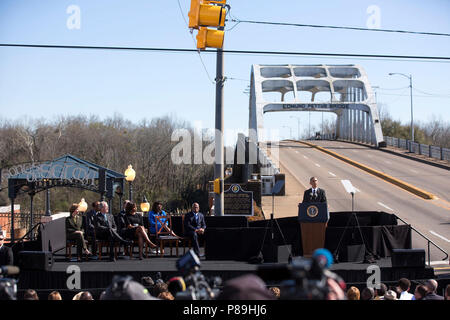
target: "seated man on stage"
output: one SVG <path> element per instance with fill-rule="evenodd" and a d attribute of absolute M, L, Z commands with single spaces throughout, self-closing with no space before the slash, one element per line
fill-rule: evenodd
<path fill-rule="evenodd" d="M 128 241 L 123 239 L 118 233 L 116 224 L 113 216 L 109 212 L 109 207 L 106 201 L 102 201 L 99 205 L 101 211 L 97 213 L 95 222 L 96 226 L 96 236 L 97 240 L 106 240 L 110 242 L 110 260 L 115 262 L 114 249 L 114 241 L 118 241 L 123 244 L 127 245 L 131 245 L 133 241 Z"/>
<path fill-rule="evenodd" d="M 304 192 L 303 201 L 301 202 L 327 202 L 325 190 L 320 188 L 318 188 L 318 181 L 317 177 L 311 177 L 310 179 L 310 183 L 312 187 Z"/>
<path fill-rule="evenodd" d="M 96 201 L 92 203 L 92 207 L 90 211 L 86 212 L 83 222 L 83 228 L 85 231 L 85 237 L 91 242 L 92 246 L 92 251 L 95 256 L 97 252 L 97 248 L 95 240 L 96 237 L 95 232 L 95 219 L 97 214 L 100 209 L 99 208 L 99 201 Z"/>
<path fill-rule="evenodd" d="M 205 220 L 203 214 L 199 212 L 199 204 L 195 202 L 192 206 L 192 211 L 186 214 L 184 220 L 184 225 L 185 235 L 191 238 L 192 240 L 194 251 L 201 258 L 199 245 L 198 240 L 198 235 L 203 235 L 206 228 Z"/>

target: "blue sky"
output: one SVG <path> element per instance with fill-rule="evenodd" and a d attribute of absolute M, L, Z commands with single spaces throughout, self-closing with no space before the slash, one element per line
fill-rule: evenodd
<path fill-rule="evenodd" d="M 136 124 L 143 118 L 171 115 L 189 122 L 201 121 L 204 127 L 214 127 L 215 86 L 210 79 L 215 77 L 215 54 L 201 54 L 207 73 L 197 53 L 176 53 L 88 50 L 10 48 L 0 47 L 0 118 L 6 120 L 46 119 L 53 120 L 59 115 L 95 114 L 103 118 L 119 113 Z M 183 18 L 187 18 L 190 0 L 121 0 L 0 0 L 0 43 L 183 48 L 194 48 L 194 43 Z M 426 121 L 434 117 L 450 122 L 450 79 L 450 63 L 349 59 L 338 59 L 329 57 L 311 58 L 306 57 L 226 54 L 224 64 L 227 81 L 225 85 L 225 128 L 243 130 L 248 127 L 248 95 L 244 93 L 247 86 L 252 64 L 358 64 L 365 68 L 372 86 L 379 86 L 377 98 L 395 119 L 408 123 L 410 118 L 408 79 L 399 76 L 389 77 L 388 72 L 412 74 L 414 87 L 424 92 L 441 95 L 437 96 L 414 91 L 414 121 Z M 421 1 L 353 1 L 229 0 L 232 15 L 240 19 L 362 27 L 366 27 L 369 6 L 376 5 L 380 10 L 380 28 L 393 29 L 450 33 L 450 2 L 445 0 Z M 447 56 L 450 51 L 450 37 L 443 37 L 372 32 L 269 26 L 242 23 L 226 32 L 224 48 L 232 50 L 253 50 L 439 56 Z M 290 116 L 300 116 L 301 131 L 308 127 L 308 112 L 266 113 L 265 127 L 279 129 L 282 138 L 288 138 L 290 126 L 294 135 L 297 131 L 297 120 Z M 70 15 L 66 11 L 71 4 L 80 7 L 80 29 L 68 29 L 66 23 Z M 321 113 L 311 113 L 311 125 L 320 125 Z M 324 114 L 325 119 L 334 119 L 333 114 Z M 229 22 L 226 28 L 230 29 L 234 24 Z"/>

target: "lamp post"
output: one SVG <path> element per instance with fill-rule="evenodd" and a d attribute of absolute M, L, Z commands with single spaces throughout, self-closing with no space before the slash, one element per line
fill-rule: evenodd
<path fill-rule="evenodd" d="M 50 203 L 50 196 L 49 181 L 48 179 L 44 179 L 44 181 L 47 187 L 46 192 L 46 211 L 45 216 L 51 216 Z"/>
<path fill-rule="evenodd" d="M 411 142 L 409 147 L 409 151 L 412 152 L 412 144 L 414 141 L 414 131 L 413 112 L 413 104 L 412 85 L 412 75 L 410 74 L 409 76 L 402 73 L 389 73 L 390 76 L 395 75 L 400 75 L 409 79 L 410 83 L 409 88 L 410 86 L 410 96 L 411 114 Z"/>
<path fill-rule="evenodd" d="M 126 181 L 128 181 L 129 185 L 129 200 L 132 201 L 132 182 L 134 181 L 135 177 L 135 170 L 133 169 L 131 164 L 130 164 L 124 173 Z"/>
<path fill-rule="evenodd" d="M 290 132 L 290 137 L 289 138 L 293 137 L 292 136 L 292 128 L 288 126 L 282 126 L 284 129 L 284 127 L 289 128 Z"/>
<path fill-rule="evenodd" d="M 296 118 L 297 120 L 297 127 L 298 131 L 297 129 L 298 133 L 297 131 L 298 134 L 297 139 L 300 140 L 300 117 L 294 116 L 290 116 L 290 118 Z"/>
<path fill-rule="evenodd" d="M 82 213 L 86 212 L 87 208 L 88 208 L 88 204 L 86 203 L 84 198 L 81 198 L 81 200 L 78 205 L 78 211 Z"/>

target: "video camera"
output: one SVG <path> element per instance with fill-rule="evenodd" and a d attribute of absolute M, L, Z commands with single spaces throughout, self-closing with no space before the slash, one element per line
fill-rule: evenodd
<path fill-rule="evenodd" d="M 176 295 L 176 300 L 213 300 L 218 296 L 219 292 L 218 286 L 220 286 L 222 282 L 221 277 L 215 277 L 212 281 L 208 281 L 200 271 L 200 260 L 193 250 L 189 250 L 184 256 L 177 260 L 176 265 L 177 269 L 182 275 L 184 279 L 186 290 L 178 292 Z"/>
<path fill-rule="evenodd" d="M 17 281 L 14 279 L 9 278 L 5 278 L 4 276 L 8 276 L 15 275 L 19 273 L 19 268 L 14 266 L 0 266 L 0 300 L 16 300 L 17 294 Z"/>
<path fill-rule="evenodd" d="M 280 282 L 281 299 L 292 300 L 326 300 L 329 292 L 328 279 L 333 279 L 342 287 L 346 285 L 343 280 L 336 274 L 328 270 L 329 267 L 332 263 L 332 255 L 327 249 L 317 249 L 314 253 L 311 259 L 300 257 L 293 258 L 292 263 L 279 265 L 263 265 L 258 268 L 257 274 L 266 282 Z"/>

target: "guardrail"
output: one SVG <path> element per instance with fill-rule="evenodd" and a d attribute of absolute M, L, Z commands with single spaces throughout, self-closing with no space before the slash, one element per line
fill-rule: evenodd
<path fill-rule="evenodd" d="M 267 155 L 266 151 L 258 146 L 257 148 L 258 150 L 258 159 L 260 166 L 260 172 L 261 176 L 270 176 L 281 173 L 279 169 Z"/>
<path fill-rule="evenodd" d="M 436 244 L 431 240 L 416 229 L 410 224 L 405 221 L 396 215 L 395 214 L 396 219 L 400 220 L 402 222 L 407 225 L 414 231 L 427 241 L 428 251 L 428 264 L 430 267 L 431 263 L 430 244 L 431 244 L 439 250 L 445 254 L 445 256 L 442 260 L 444 261 L 445 260 L 449 257 L 447 252 Z"/>
<path fill-rule="evenodd" d="M 407 139 L 395 138 L 394 137 L 384 136 L 384 139 L 387 145 L 392 146 L 403 149 L 408 150 L 413 153 L 426 156 L 437 159 L 450 161 L 450 149 L 431 145 L 422 144 L 415 142 L 413 142 Z"/>

